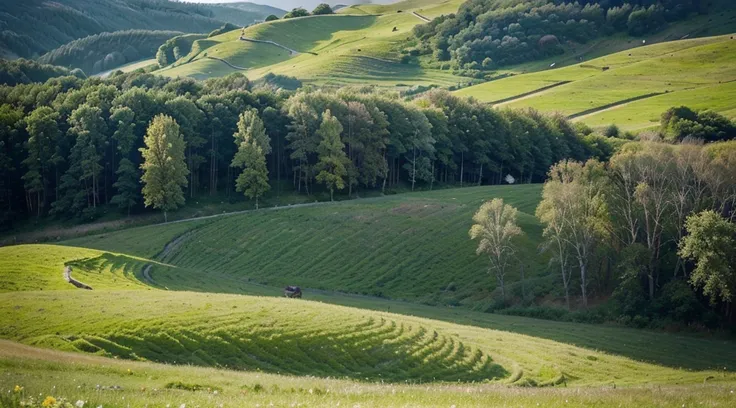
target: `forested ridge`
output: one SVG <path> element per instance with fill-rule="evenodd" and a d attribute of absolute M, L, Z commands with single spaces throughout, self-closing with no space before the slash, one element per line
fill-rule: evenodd
<path fill-rule="evenodd" d="M 483 71 L 543 58 L 563 53 L 566 43 L 585 43 L 595 38 L 624 32 L 633 36 L 642 36 L 654 33 L 671 23 L 682 20 L 699 13 L 718 12 L 720 7 L 734 7 L 731 2 L 715 5 L 711 2 L 692 0 L 590 0 L 580 1 L 550 0 L 469 0 L 462 5 L 456 14 L 441 16 L 426 24 L 414 27 L 414 35 L 420 44 L 412 51 L 421 54 L 431 54 L 434 63 L 450 62 L 455 69 Z"/>
<path fill-rule="evenodd" d="M 50 51 L 37 59 L 42 63 L 65 67 L 82 69 L 86 74 L 91 75 L 106 71 L 131 62 L 154 57 L 159 47 L 168 40 L 184 33 L 176 31 L 127 30 L 110 33 L 101 33 L 75 40 Z"/>
<path fill-rule="evenodd" d="M 26 1 L 5 1 L 0 4 L 0 56 L 33 58 L 41 55 L 62 45 L 78 39 L 101 33 L 133 29 L 158 30 L 166 30 L 196 33 L 207 33 L 227 22 L 239 25 L 248 25 L 278 11 L 272 7 L 255 5 L 214 5 L 158 0 L 69 0 L 62 2 L 50 2 L 42 0 L 30 0 Z"/>

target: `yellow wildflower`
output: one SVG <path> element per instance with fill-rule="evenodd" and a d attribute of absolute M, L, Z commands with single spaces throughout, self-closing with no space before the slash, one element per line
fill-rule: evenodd
<path fill-rule="evenodd" d="M 14 392 L 17 393 L 21 392 L 24 388 L 24 387 L 17 385 L 14 388 Z"/>
<path fill-rule="evenodd" d="M 42 403 L 42 406 L 47 408 L 55 406 L 57 401 L 54 397 L 50 396 L 47 396 Z"/>

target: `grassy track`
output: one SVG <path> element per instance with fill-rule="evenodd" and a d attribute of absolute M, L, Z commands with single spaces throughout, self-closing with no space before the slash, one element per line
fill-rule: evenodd
<path fill-rule="evenodd" d="M 662 112 L 673 105 L 691 105 L 727 113 L 736 107 L 736 100 L 730 97 L 736 77 L 736 41 L 729 36 L 721 36 L 663 43 L 621 52 L 573 66 L 557 69 L 515 76 L 467 88 L 457 92 L 461 96 L 471 96 L 482 101 L 509 99 L 503 106 L 513 108 L 530 107 L 544 111 L 558 111 L 568 116 L 593 111 L 577 119 L 595 126 L 615 123 L 626 129 L 639 129 L 652 126 Z M 563 81 L 571 81 L 566 84 L 521 98 L 526 93 Z M 664 94 L 624 104 L 629 99 L 654 93 Z M 603 109 L 608 105 L 618 103 L 622 105 L 609 109 Z M 519 99 L 513 100 L 514 95 L 519 95 Z"/>

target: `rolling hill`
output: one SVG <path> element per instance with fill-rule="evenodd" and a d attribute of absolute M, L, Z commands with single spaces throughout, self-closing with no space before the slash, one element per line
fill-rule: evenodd
<path fill-rule="evenodd" d="M 636 130 L 658 125 L 660 114 L 671 106 L 685 105 L 700 109 L 709 109 L 728 114 L 736 108 L 736 101 L 732 97 L 736 75 L 736 42 L 731 35 L 667 42 L 635 48 L 566 67 L 518 75 L 474 86 L 457 91 L 458 95 L 471 96 L 499 107 L 518 108 L 529 107 L 548 112 L 557 111 L 567 116 L 594 126 L 601 126 L 615 123 L 623 129 Z"/>
<path fill-rule="evenodd" d="M 454 0 L 449 2 L 423 1 L 400 2 L 392 6 L 365 6 L 345 8 L 338 15 L 313 16 L 259 24 L 249 28 L 241 35 L 241 31 L 235 31 L 201 41 L 186 58 L 182 58 L 184 62 L 162 70 L 161 74 L 173 77 L 180 76 L 191 76 L 197 78 L 226 75 L 238 71 L 243 71 L 254 80 L 269 72 L 292 76 L 309 83 L 335 85 L 372 83 L 387 86 L 436 84 L 446 86 L 456 85 L 459 79 L 449 72 L 424 68 L 420 66 L 401 63 L 401 45 L 415 25 L 423 23 L 422 19 L 412 14 L 412 10 L 422 10 L 423 15 L 433 17 L 456 10 L 461 2 Z M 274 43 L 253 42 L 249 40 L 269 41 Z M 402 12 L 398 13 L 399 7 L 405 7 Z"/>

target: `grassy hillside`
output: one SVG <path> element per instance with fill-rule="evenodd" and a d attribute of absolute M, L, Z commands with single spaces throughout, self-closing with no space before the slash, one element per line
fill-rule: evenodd
<path fill-rule="evenodd" d="M 487 285 L 491 280 L 482 269 L 469 273 L 476 261 L 467 235 L 469 216 L 483 199 L 500 196 L 521 209 L 520 221 L 527 233 L 522 254 L 536 253 L 534 222 L 528 218 L 538 201 L 539 185 L 445 190 L 256 212 L 131 229 L 75 240 L 65 245 L 25 245 L 0 248 L 0 339 L 0 365 L 7 374 L 0 377 L 0 390 L 11 389 L 3 398 L 15 398 L 12 389 L 18 384 L 26 395 L 52 395 L 111 407 L 123 400 L 132 407 L 155 404 L 238 404 L 245 394 L 250 402 L 318 406 L 354 405 L 369 406 L 478 406 L 540 403 L 546 406 L 665 406 L 704 402 L 706 406 L 728 406 L 735 397 L 730 392 L 736 382 L 733 341 L 631 329 L 536 320 L 311 289 L 308 284 L 303 300 L 283 298 L 278 287 L 260 285 L 245 279 L 248 275 L 279 275 L 299 282 L 346 286 L 354 281 L 365 286 L 376 276 L 387 277 L 385 288 L 415 296 L 414 285 L 430 290 L 444 275 L 457 280 L 457 293 Z M 63 280 L 61 270 L 72 265 L 74 277 L 94 287 L 91 291 L 77 289 Z M 279 266 L 271 267 L 262 259 L 266 254 Z M 508 385 L 556 388 L 514 388 Z"/>
<path fill-rule="evenodd" d="M 537 254 L 542 230 L 533 214 L 541 192 L 540 184 L 501 187 L 480 187 L 408 194 L 305 207 L 277 209 L 219 218 L 192 226 L 188 233 L 171 233 L 171 229 L 181 230 L 183 224 L 173 224 L 141 230 L 130 230 L 68 241 L 69 245 L 86 247 L 150 257 L 152 249 L 131 247 L 129 242 L 136 236 L 182 237 L 159 260 L 182 269 L 169 270 L 155 265 L 150 273 L 157 284 L 173 289 L 192 287 L 190 279 L 196 280 L 196 287 L 213 292 L 240 292 L 244 279 L 277 286 L 296 284 L 308 287 L 415 300 L 429 303 L 458 304 L 483 308 L 487 306 L 497 285 L 495 279 L 486 273 L 486 260 L 475 255 L 475 246 L 468 236 L 472 215 L 484 200 L 499 196 L 520 209 L 519 222 L 526 235 L 519 240 L 522 253 Z M 528 257 L 524 262 L 527 294 L 543 295 L 552 290 L 554 277 L 548 276 L 546 256 Z M 513 267 L 507 282 L 518 282 L 519 268 Z M 512 285 L 512 293 L 520 296 L 521 285 Z M 202 273 L 217 279 L 202 279 Z M 225 238 L 231 245 L 220 245 Z M 164 248 L 159 242 L 156 252 Z"/>
<path fill-rule="evenodd" d="M 421 24 L 422 20 L 411 14 L 412 8 L 427 5 L 427 15 L 434 16 L 455 10 L 461 2 L 399 2 L 387 8 L 375 6 L 358 9 L 348 8 L 341 10 L 341 14 L 328 16 L 316 16 L 264 23 L 246 29 L 243 37 L 265 41 L 272 41 L 296 52 L 270 44 L 248 42 L 240 40 L 241 31 L 235 31 L 201 41 L 183 61 L 192 61 L 161 71 L 166 76 L 190 76 L 201 78 L 224 75 L 241 70 L 246 70 L 247 75 L 253 79 L 259 78 L 269 72 L 294 76 L 301 80 L 318 84 L 363 84 L 367 82 L 388 86 L 424 84 L 455 85 L 459 79 L 446 71 L 433 70 L 400 63 L 400 45 L 416 24 Z M 393 9 L 405 6 L 400 14 Z"/>
<path fill-rule="evenodd" d="M 736 101 L 729 97 L 733 91 L 732 81 L 736 79 L 736 41 L 729 35 L 670 42 L 636 48 L 567 67 L 515 76 L 471 87 L 458 91 L 458 95 L 469 96 L 501 106 L 513 108 L 530 107 L 544 111 L 557 111 L 595 126 L 614 123 L 625 129 L 639 129 L 656 125 L 662 112 L 671 106 L 686 105 L 726 112 L 736 108 Z"/>
<path fill-rule="evenodd" d="M 103 32 L 111 32 L 130 29 L 169 30 L 188 32 L 208 32 L 222 25 L 226 21 L 240 25 L 249 25 L 256 19 L 263 19 L 273 12 L 273 8 L 264 6 L 255 6 L 255 11 L 221 5 L 210 5 L 175 2 L 164 0 L 70 0 L 62 2 L 49 2 L 40 0 L 2 2 L 0 6 L 0 24 L 3 28 L 0 38 L 0 56 L 13 58 L 38 56 L 74 40 Z"/>
<path fill-rule="evenodd" d="M 184 33 L 177 31 L 126 30 L 110 33 L 102 33 L 75 40 L 49 52 L 40 57 L 38 61 L 49 64 L 81 69 L 89 75 L 111 70 L 123 65 L 154 57 L 159 46 L 171 38 Z"/>

